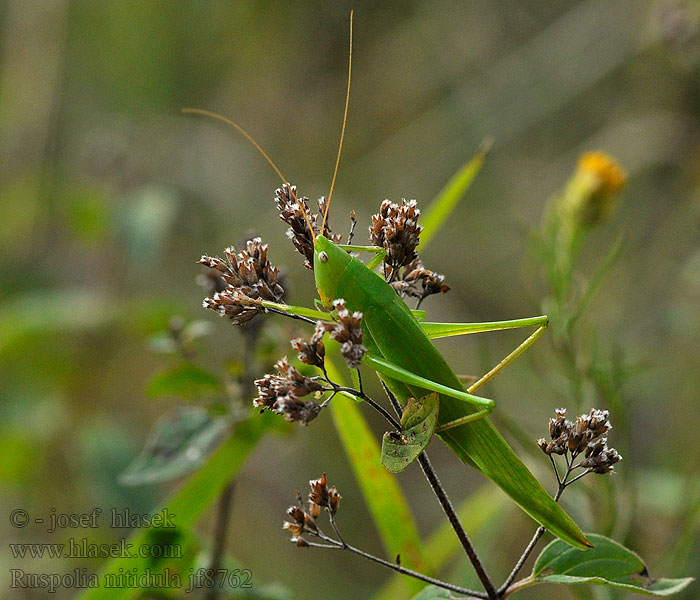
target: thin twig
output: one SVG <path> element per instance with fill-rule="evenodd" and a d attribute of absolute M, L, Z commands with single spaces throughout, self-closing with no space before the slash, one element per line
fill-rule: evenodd
<path fill-rule="evenodd" d="M 351 394 L 363 400 L 370 406 L 381 414 L 388 420 L 390 424 L 398 430 L 401 430 L 401 424 L 383 407 L 362 391 L 349 387 L 340 386 L 331 382 L 330 382 L 333 387 L 333 392 L 336 393 L 343 392 Z"/>
<path fill-rule="evenodd" d="M 220 496 L 217 504 L 216 521 L 214 532 L 214 545 L 209 570 L 215 578 L 221 567 L 223 556 L 225 551 L 228 528 L 235 485 L 235 481 L 231 481 Z M 220 589 L 217 584 L 208 588 L 205 596 L 205 600 L 215 600 L 218 598 Z"/>
<path fill-rule="evenodd" d="M 498 596 L 496 589 L 495 589 L 462 525 L 456 512 L 446 492 L 442 486 L 424 450 L 418 457 L 418 461 L 431 487 L 442 507 L 449 521 L 468 557 L 475 571 L 486 591 L 488 600 L 497 600 Z"/>
<path fill-rule="evenodd" d="M 508 577 L 504 583 L 497 591 L 499 598 L 503 596 L 505 592 L 510 586 L 532 552 L 537 543 L 545 533 L 546 528 L 542 526 L 538 528 Z M 563 479 L 561 480 L 552 456 L 550 455 L 557 476 L 558 484 L 558 489 L 554 497 L 554 501 L 558 502 L 564 490 L 571 482 L 566 483 L 566 479 L 571 472 L 571 468 L 569 467 Z"/>
<path fill-rule="evenodd" d="M 402 574 L 410 576 L 430 584 L 461 594 L 484 600 L 488 600 L 488 596 L 484 593 L 475 591 L 460 587 L 406 568 L 392 562 L 370 554 L 348 544 L 332 538 L 328 536 L 319 530 L 315 532 L 306 529 L 307 533 L 315 535 L 335 548 L 349 551 L 371 561 L 375 562 Z M 313 547 L 322 545 L 306 542 Z"/>
<path fill-rule="evenodd" d="M 465 551 L 487 593 L 487 598 L 494 600 L 498 598 L 497 593 L 476 552 L 459 518 L 428 457 L 424 450 L 418 457 L 419 464 L 442 508 Z M 398 415 L 401 415 L 401 406 L 395 396 L 382 380 L 383 388 Z"/>
<path fill-rule="evenodd" d="M 233 499 L 235 481 L 231 481 L 224 490 L 219 498 L 216 515 L 213 548 L 210 566 L 211 571 L 215 577 L 221 567 L 226 546 L 227 535 Z M 255 347 L 260 329 L 260 325 L 243 327 L 242 332 L 244 340 L 243 361 L 243 371 L 240 382 L 240 395 L 244 398 L 250 396 L 254 385 L 254 359 Z M 209 587 L 204 600 L 217 600 L 221 588 L 216 585 Z"/>

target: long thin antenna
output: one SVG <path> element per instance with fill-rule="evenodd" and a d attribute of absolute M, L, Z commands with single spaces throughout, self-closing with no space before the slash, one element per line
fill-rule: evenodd
<path fill-rule="evenodd" d="M 348 113 L 350 94 L 352 70 L 353 33 L 353 17 L 354 11 L 350 11 L 349 39 L 349 49 L 348 76 L 346 98 L 343 121 L 339 146 L 332 180 L 327 202 L 326 203 L 321 229 L 321 235 L 324 233 L 333 191 L 339 167 L 339 164 L 342 151 L 345 133 Z"/>
<path fill-rule="evenodd" d="M 183 108 L 181 113 L 188 114 L 196 114 L 215 119 L 223 122 L 233 127 L 249 141 L 265 159 L 271 166 L 282 181 L 288 188 L 293 198 L 299 205 L 308 227 L 312 238 L 315 242 L 315 234 L 311 221 L 303 207 L 303 205 L 299 202 L 295 192 L 292 187 L 276 165 L 269 156 L 255 140 L 252 136 L 245 131 L 242 127 L 232 120 L 222 115 L 207 110 L 192 108 Z"/>
<path fill-rule="evenodd" d="M 258 151 L 266 160 L 285 184 L 289 185 L 289 183 L 276 165 L 268 155 L 254 139 L 238 124 L 224 116 L 214 112 L 206 110 L 194 108 L 183 108 L 181 113 L 188 114 L 197 114 L 221 121 L 233 127 L 247 139 Z"/>

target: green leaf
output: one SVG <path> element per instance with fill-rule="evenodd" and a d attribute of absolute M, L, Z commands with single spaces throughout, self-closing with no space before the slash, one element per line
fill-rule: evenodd
<path fill-rule="evenodd" d="M 178 528 L 183 531 L 189 530 L 234 477 L 266 428 L 260 420 L 248 420 L 237 427 L 235 435 L 230 436 L 211 456 L 206 464 L 174 493 L 154 513 L 165 507 Z M 148 546 L 153 541 L 152 534 L 153 528 L 138 530 L 129 540 L 134 556 L 125 556 L 111 560 L 104 567 L 98 577 L 99 587 L 88 589 L 80 596 L 81 600 L 129 600 L 141 595 L 140 589 L 136 587 L 106 588 L 107 575 L 116 576 L 120 573 L 127 572 L 137 577 L 145 573 L 153 560 L 140 556 L 140 549 Z"/>
<path fill-rule="evenodd" d="M 188 398 L 213 394 L 223 391 L 220 379 L 214 374 L 191 363 L 184 363 L 180 365 L 157 374 L 149 382 L 145 391 L 151 397 L 172 396 Z"/>
<path fill-rule="evenodd" d="M 434 586 L 435 585 L 430 585 L 425 587 L 421 592 L 414 596 L 413 596 L 411 600 L 449 600 L 455 597 L 448 590 Z"/>
<path fill-rule="evenodd" d="M 475 156 L 457 171 L 433 200 L 424 214 L 422 221 L 423 229 L 421 233 L 418 250 L 424 250 L 449 217 L 469 187 L 481 168 L 489 148 L 489 143 L 484 143 Z"/>
<path fill-rule="evenodd" d="M 34 291 L 18 295 L 0 305 L 0 352 L 3 352 L 18 340 L 29 335 L 46 335 L 56 333 L 88 331 L 103 326 L 117 315 L 115 302 L 108 296 L 98 290 L 87 288 L 68 288 L 70 289 Z"/>
<path fill-rule="evenodd" d="M 587 534 L 588 539 L 594 544 L 594 548 L 586 551 L 575 549 L 560 540 L 553 541 L 544 549 L 537 559 L 530 577 L 515 584 L 513 591 L 541 583 L 592 584 L 616 588 L 653 596 L 666 596 L 681 591 L 692 582 L 694 578 L 674 579 L 651 579 L 645 564 L 637 554 L 611 539 L 598 534 Z"/>
<path fill-rule="evenodd" d="M 400 553 L 402 565 L 426 573 L 430 573 L 430 568 L 423 552 L 421 540 L 413 515 L 403 494 L 395 478 L 380 465 L 380 448 L 362 413 L 358 402 L 348 395 L 338 394 L 330 405 L 335 426 L 359 484 L 373 520 L 388 555 L 393 557 Z M 334 381 L 341 382 L 342 378 L 333 358 L 337 356 L 337 342 L 329 341 L 327 345 L 326 365 L 330 378 Z M 411 581 L 411 591 L 415 592 L 421 584 Z"/>
<path fill-rule="evenodd" d="M 204 463 L 207 457 L 221 439 L 229 424 L 229 419 L 222 417 L 213 417 L 203 407 L 182 407 L 173 414 L 161 417 L 156 423 L 142 452 L 119 478 L 121 485 L 140 485 L 164 482 L 184 475 L 194 470 Z"/>
<path fill-rule="evenodd" d="M 381 462 L 390 473 L 397 473 L 402 471 L 416 459 L 429 443 L 437 424 L 439 400 L 439 394 L 434 392 L 425 396 L 418 400 L 410 397 L 406 405 L 401 418 L 402 432 L 386 432 L 382 439 Z"/>

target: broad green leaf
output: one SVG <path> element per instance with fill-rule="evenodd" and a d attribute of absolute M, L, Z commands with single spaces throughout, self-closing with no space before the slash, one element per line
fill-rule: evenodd
<path fill-rule="evenodd" d="M 153 376 L 147 385 L 146 392 L 151 397 L 171 396 L 187 398 L 213 394 L 222 391 L 222 383 L 216 375 L 191 363 L 184 363 L 171 369 L 166 370 Z"/>
<path fill-rule="evenodd" d="M 457 508 L 457 513 L 462 524 L 471 537 L 482 531 L 498 515 L 502 516 L 506 502 L 506 496 L 494 487 L 490 485 L 485 485 L 475 492 Z M 463 551 L 462 547 L 451 526 L 448 522 L 443 522 L 430 536 L 424 545 L 426 555 L 430 557 L 431 564 L 436 573 L 440 573 L 451 559 Z M 409 580 L 405 575 L 395 574 L 373 599 L 376 600 L 390 600 L 409 597 L 410 592 L 406 585 Z"/>
<path fill-rule="evenodd" d="M 175 492 L 155 512 L 165 507 L 178 528 L 186 532 L 191 528 L 234 477 L 266 428 L 260 420 L 248 420 L 237 427 L 235 434 L 231 436 L 212 454 L 207 463 Z M 109 561 L 98 575 L 100 587 L 87 590 L 80 596 L 81 600 L 128 600 L 141 596 L 141 590 L 135 587 L 105 588 L 106 575 L 116 576 L 121 572 L 133 573 L 137 576 L 146 572 L 152 559 L 139 557 L 139 549 L 152 543 L 152 529 L 140 529 L 129 539 L 135 556 L 117 558 Z"/>
<path fill-rule="evenodd" d="M 483 164 L 489 148 L 488 144 L 484 143 L 475 156 L 455 173 L 430 204 L 422 219 L 423 232 L 421 232 L 419 250 L 424 250 L 437 232 L 446 221 L 470 186 L 473 180 L 480 170 Z"/>
<path fill-rule="evenodd" d="M 449 600 L 455 597 L 446 589 L 437 587 L 433 585 L 429 585 L 411 599 L 412 600 Z"/>
<path fill-rule="evenodd" d="M 397 473 L 402 471 L 415 460 L 428 444 L 435 431 L 438 415 L 439 397 L 438 393 L 431 393 L 418 400 L 410 398 L 406 404 L 401 418 L 402 432 L 386 432 L 382 439 L 381 462 L 390 473 Z"/>
<path fill-rule="evenodd" d="M 356 401 L 349 396 L 339 394 L 330 404 L 335 426 L 361 488 L 366 502 L 387 553 L 392 558 L 400 553 L 403 566 L 425 573 L 430 573 L 429 565 L 423 553 L 420 537 L 414 518 L 396 479 L 383 468 L 380 462 L 380 448 L 361 412 L 361 408 Z M 333 381 L 341 382 L 342 378 L 333 358 L 337 356 L 337 343 L 329 340 L 327 344 L 326 366 L 330 377 Z M 410 589 L 414 592 L 418 589 L 418 585 L 412 581 Z"/>
<path fill-rule="evenodd" d="M 575 549 L 560 540 L 553 541 L 544 549 L 535 562 L 532 574 L 527 578 L 513 585 L 512 592 L 540 583 L 587 584 L 601 585 L 653 596 L 667 596 L 682 590 L 692 582 L 694 578 L 674 579 L 652 579 L 643 561 L 637 554 L 611 539 L 598 534 L 587 534 L 588 539 L 594 544 L 594 548 L 586 551 Z"/>
<path fill-rule="evenodd" d="M 182 407 L 172 414 L 161 417 L 156 423 L 143 450 L 119 478 L 121 485 L 140 485 L 164 482 L 184 475 L 201 466 L 220 440 L 228 427 L 230 421 L 224 417 L 212 417 L 204 407 Z"/>

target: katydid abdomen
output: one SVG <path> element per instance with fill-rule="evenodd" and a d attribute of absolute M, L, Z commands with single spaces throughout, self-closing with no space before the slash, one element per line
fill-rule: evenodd
<path fill-rule="evenodd" d="M 321 235 L 315 242 L 314 267 L 317 287 L 322 300 L 328 302 L 337 298 L 344 298 L 347 308 L 363 313 L 364 343 L 370 352 L 414 374 L 454 389 L 466 391 L 465 387 L 437 349 L 424 333 L 419 323 L 403 301 L 389 284 L 359 261 Z M 577 526 L 543 488 L 496 429 L 488 418 L 481 418 L 438 433 L 462 461 L 478 470 L 497 485 L 537 521 L 559 537 L 579 547 L 587 545 L 585 538 Z M 439 412 L 439 424 L 447 423 L 476 412 L 477 408 L 467 402 L 440 393 Z M 404 403 L 409 397 L 421 398 L 430 391 L 381 375 L 391 391 Z M 324 252 L 323 261 L 318 258 Z"/>

